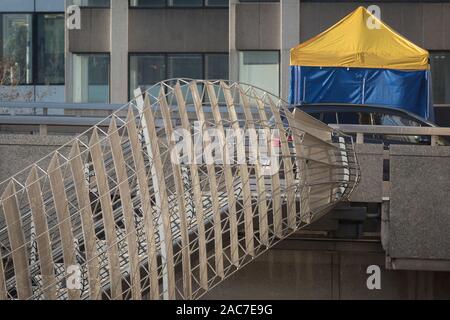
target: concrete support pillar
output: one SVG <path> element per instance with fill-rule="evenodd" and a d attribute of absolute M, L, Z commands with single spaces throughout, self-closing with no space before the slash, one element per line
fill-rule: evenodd
<path fill-rule="evenodd" d="M 229 79 L 234 81 L 238 81 L 239 75 L 239 53 L 236 49 L 236 5 L 238 2 L 238 0 L 230 0 L 229 5 Z"/>
<path fill-rule="evenodd" d="M 110 103 L 125 103 L 129 100 L 128 97 L 128 31 L 128 1 L 118 0 L 111 0 L 110 31 L 111 36 L 110 47 Z"/>
<path fill-rule="evenodd" d="M 280 73 L 280 94 L 283 99 L 287 100 L 289 94 L 290 72 L 290 49 L 298 44 L 300 40 L 300 1 L 296 0 L 280 0 Z"/>

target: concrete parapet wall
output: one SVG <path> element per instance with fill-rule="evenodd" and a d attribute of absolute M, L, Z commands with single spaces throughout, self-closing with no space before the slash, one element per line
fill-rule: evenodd
<path fill-rule="evenodd" d="M 35 162 L 41 159 L 68 142 L 74 137 L 70 136 L 50 136 L 6 134 L 0 135 L 0 181 L 4 181 L 18 172 Z"/>
<path fill-rule="evenodd" d="M 351 202 L 381 202 L 382 198 L 383 172 L 383 145 L 379 144 L 356 144 L 355 149 L 361 172 L 361 178 L 359 183 L 356 187 L 350 198 Z"/>
<path fill-rule="evenodd" d="M 208 299 L 366 299 L 450 299 L 450 272 L 399 271 L 387 270 L 384 266 L 384 253 L 379 242 L 320 241 L 289 239 L 283 241 L 279 246 L 260 257 L 219 285 L 203 298 Z M 381 290 L 369 290 L 366 285 L 368 277 L 367 267 L 371 265 L 376 265 L 380 267 Z"/>
<path fill-rule="evenodd" d="M 393 269 L 407 269 L 450 270 L 450 147 L 412 146 L 399 145 L 390 147 L 390 169 L 391 183 L 390 198 L 388 210 L 384 213 L 387 223 L 387 248 L 388 262 Z"/>

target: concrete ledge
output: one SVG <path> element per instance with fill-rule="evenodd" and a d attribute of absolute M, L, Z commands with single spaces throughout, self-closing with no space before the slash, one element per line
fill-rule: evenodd
<path fill-rule="evenodd" d="M 48 135 L 44 136 L 36 135 L 14 134 L 0 134 L 0 145 L 17 145 L 40 146 L 62 146 L 70 141 L 75 137 L 71 136 L 62 136 Z"/>
<path fill-rule="evenodd" d="M 390 156 L 410 156 L 431 157 L 450 157 L 450 146 L 428 146 L 406 145 L 390 145 Z"/>
<path fill-rule="evenodd" d="M 360 183 L 356 187 L 350 197 L 350 201 L 355 202 L 381 202 L 382 198 L 383 184 L 383 145 L 379 144 L 355 144 L 355 150 L 360 167 L 361 175 Z"/>
<path fill-rule="evenodd" d="M 388 224 L 389 232 L 387 250 L 387 255 L 395 262 L 392 268 L 400 268 L 421 270 L 425 267 L 429 270 L 450 270 L 450 239 L 449 235 L 450 225 L 450 147 L 444 147 L 396 145 L 391 147 L 390 168 L 391 191 L 390 196 L 390 206 Z"/>

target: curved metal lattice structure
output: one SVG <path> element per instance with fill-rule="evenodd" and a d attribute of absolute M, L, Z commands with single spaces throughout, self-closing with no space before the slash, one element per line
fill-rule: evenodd
<path fill-rule="evenodd" d="M 38 162 L 1 184 L 0 223 L 0 299 L 196 299 L 279 241 L 326 213 L 338 202 L 346 199 L 358 181 L 358 168 L 351 138 L 340 133 L 299 111 L 290 112 L 282 100 L 252 86 L 231 82 L 175 79 L 159 83 L 100 123 Z"/>

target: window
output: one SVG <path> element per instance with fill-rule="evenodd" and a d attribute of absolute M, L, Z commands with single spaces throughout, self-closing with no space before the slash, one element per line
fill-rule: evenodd
<path fill-rule="evenodd" d="M 430 61 L 432 78 L 433 98 L 433 104 L 450 104 L 450 52 L 434 52 L 430 54 Z"/>
<path fill-rule="evenodd" d="M 65 19 L 63 13 L 38 13 L 36 14 L 0 14 L 0 74 L 2 75 L 0 79 L 1 84 L 10 85 L 10 84 L 27 85 L 41 85 L 64 84 L 65 67 L 64 62 L 64 23 Z"/>
<path fill-rule="evenodd" d="M 241 0 L 238 2 L 279 2 L 279 0 Z"/>
<path fill-rule="evenodd" d="M 1 49 L 0 55 L 1 61 L 1 80 L 2 84 L 32 84 L 33 78 L 32 33 L 32 14 L 0 14 Z"/>
<path fill-rule="evenodd" d="M 241 51 L 239 54 L 239 81 L 253 85 L 267 91 L 277 96 L 279 95 L 279 51 Z"/>
<path fill-rule="evenodd" d="M 87 102 L 109 102 L 109 55 L 105 54 L 75 54 L 73 61 L 74 65 L 73 70 L 73 101 L 82 103 Z"/>
<path fill-rule="evenodd" d="M 168 0 L 168 4 L 169 6 L 178 7 L 202 7 L 203 5 L 203 0 Z"/>
<path fill-rule="evenodd" d="M 207 5 L 205 6 L 218 7 L 228 7 L 228 0 L 206 0 L 205 4 Z"/>
<path fill-rule="evenodd" d="M 417 121 L 396 115 L 379 113 L 374 113 L 373 116 L 374 124 L 376 125 L 393 126 L 413 126 L 418 127 L 422 125 Z"/>
<path fill-rule="evenodd" d="M 341 124 L 360 124 L 360 113 L 356 112 L 338 112 L 338 123 Z"/>
<path fill-rule="evenodd" d="M 334 112 L 324 112 L 323 114 L 322 121 L 327 124 L 336 124 L 337 122 L 336 113 Z"/>
<path fill-rule="evenodd" d="M 130 72 L 129 70 L 130 77 L 130 81 L 129 83 L 131 92 L 130 93 L 130 97 L 134 97 L 133 91 L 137 88 L 141 86 L 144 90 L 148 88 L 152 85 L 166 78 L 167 71 L 166 64 L 166 59 L 165 55 L 141 55 L 137 56 L 130 56 Z M 152 92 L 153 95 L 157 96 L 158 92 Z"/>
<path fill-rule="evenodd" d="M 133 92 L 138 86 L 145 90 L 160 81 L 171 78 L 214 79 L 228 79 L 228 54 L 198 54 L 138 54 L 130 55 L 130 68 L 129 75 L 130 97 L 134 96 Z M 153 95 L 157 95 L 159 92 L 152 92 Z"/>
<path fill-rule="evenodd" d="M 203 77 L 202 54 L 169 54 L 168 57 L 168 78 L 185 78 L 200 79 Z"/>
<path fill-rule="evenodd" d="M 228 60 L 228 54 L 206 54 L 205 57 L 206 79 L 228 79 L 228 69 L 229 65 Z"/>
<path fill-rule="evenodd" d="M 228 0 L 130 0 L 129 4 L 131 8 L 132 7 L 150 8 L 167 7 L 179 7 L 183 8 L 190 7 L 194 8 L 203 7 L 228 7 Z"/>
<path fill-rule="evenodd" d="M 83 7 L 110 7 L 110 0 L 71 0 L 71 4 L 76 5 Z"/>
<path fill-rule="evenodd" d="M 165 7 L 166 5 L 166 0 L 130 0 L 130 7 Z"/>
<path fill-rule="evenodd" d="M 37 49 L 36 84 L 63 84 L 64 82 L 65 67 L 64 48 L 64 14 L 37 14 Z"/>

